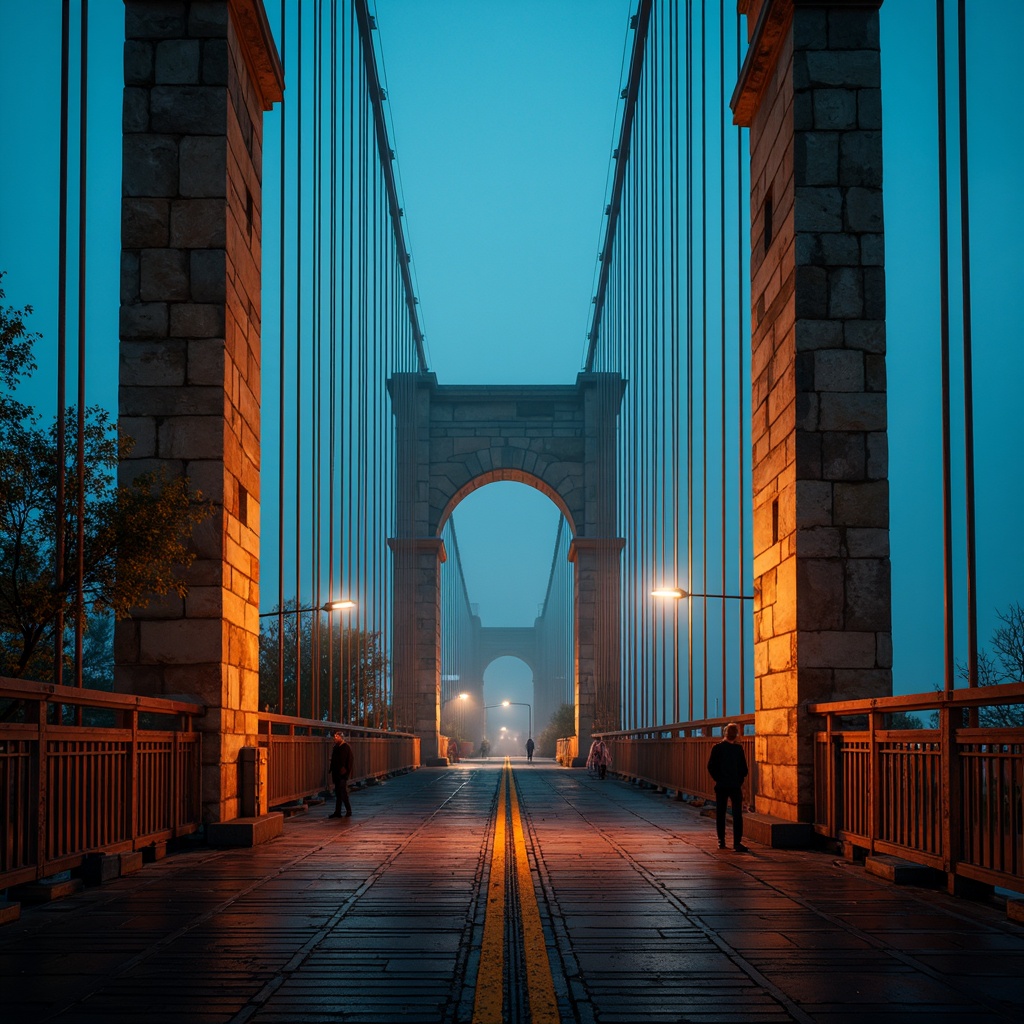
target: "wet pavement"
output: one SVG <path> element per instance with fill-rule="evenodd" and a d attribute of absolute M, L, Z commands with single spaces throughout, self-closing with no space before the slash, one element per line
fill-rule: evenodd
<path fill-rule="evenodd" d="M 480 965 L 501 761 L 494 759 L 420 771 L 353 793 L 353 817 L 331 821 L 327 804 L 286 821 L 283 837 L 251 850 L 213 850 L 199 846 L 146 866 L 141 872 L 42 907 L 23 907 L 20 921 L 0 927 L 0 1022 L 213 1022 L 421 1021 L 436 1024 L 471 1024 Z M 1024 927 L 1008 920 L 997 901 L 972 902 L 929 889 L 893 885 L 840 858 L 819 852 L 771 850 L 749 842 L 750 852 L 718 851 L 713 822 L 688 805 L 610 777 L 604 781 L 542 761 L 513 763 L 527 852 L 561 1022 L 810 1021 L 833 1024 L 1024 1022 Z M 505 1019 L 530 1021 L 529 1004 L 506 991 Z"/>

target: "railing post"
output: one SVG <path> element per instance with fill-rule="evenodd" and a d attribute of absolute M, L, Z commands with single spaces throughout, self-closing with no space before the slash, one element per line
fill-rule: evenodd
<path fill-rule="evenodd" d="M 47 860 L 47 823 L 49 818 L 48 809 L 48 773 L 47 734 L 48 702 L 44 699 L 36 702 L 37 745 L 37 765 L 36 834 L 36 878 L 45 877 L 43 866 Z"/>
<path fill-rule="evenodd" d="M 961 818 L 961 787 L 956 732 L 963 715 L 959 709 L 944 702 L 939 709 L 939 733 L 941 749 L 941 835 L 943 868 L 947 876 L 947 888 L 950 893 L 956 892 L 956 871 L 960 854 L 959 845 Z"/>
<path fill-rule="evenodd" d="M 869 851 L 874 855 L 876 842 L 881 835 L 882 801 L 879 791 L 882 775 L 880 768 L 880 753 L 877 738 L 877 731 L 881 714 L 875 710 L 868 713 L 869 739 L 868 768 L 869 818 L 870 824 Z"/>
<path fill-rule="evenodd" d="M 139 836 L 139 763 L 138 707 L 132 709 L 130 724 L 131 731 L 130 744 L 130 755 L 128 769 L 130 773 L 130 835 L 133 841 Z"/>

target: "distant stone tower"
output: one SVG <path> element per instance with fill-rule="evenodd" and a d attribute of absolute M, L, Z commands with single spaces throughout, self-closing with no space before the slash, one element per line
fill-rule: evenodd
<path fill-rule="evenodd" d="M 239 815 L 238 754 L 241 747 L 255 744 L 258 701 L 258 647 L 262 116 L 282 95 L 283 75 L 261 0 L 211 0 L 171 3 L 125 0 L 125 11 L 119 417 L 121 428 L 137 440 L 131 458 L 121 465 L 121 481 L 160 466 L 185 475 L 216 505 L 216 514 L 196 531 L 188 597 L 159 599 L 116 628 L 116 685 L 119 690 L 150 695 L 187 695 L 199 698 L 208 708 L 198 727 L 204 731 L 202 795 L 205 822 L 223 821 Z"/>
<path fill-rule="evenodd" d="M 756 749 L 759 771 L 758 810 L 792 820 L 813 820 L 813 732 L 820 726 L 803 711 L 807 703 L 891 694 L 891 620 L 885 352 L 885 295 L 882 191 L 881 96 L 878 2 L 805 4 L 792 0 L 740 0 L 740 11 L 746 14 L 750 47 L 733 100 L 735 122 L 750 127 L 751 191 L 752 410 L 755 605 Z"/>

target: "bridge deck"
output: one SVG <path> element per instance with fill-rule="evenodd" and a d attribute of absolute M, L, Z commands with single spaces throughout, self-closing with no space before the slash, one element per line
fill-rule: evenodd
<path fill-rule="evenodd" d="M 330 821 L 327 806 L 288 821 L 282 838 L 251 850 L 192 849 L 146 867 L 142 872 L 43 907 L 25 908 L 21 920 L 0 929 L 3 1021 L 238 1022 L 390 1021 L 465 1022 L 488 1019 L 474 999 L 477 981 L 488 968 L 484 937 L 500 763 L 491 760 L 423 771 L 353 794 L 354 816 Z M 522 976 L 524 959 L 550 966 L 561 1021 L 873 1021 L 1019 1021 L 1024 998 L 1024 931 L 997 908 L 922 889 L 899 888 L 822 853 L 775 851 L 751 844 L 751 853 L 718 852 L 713 822 L 682 804 L 609 778 L 603 782 L 550 764 L 517 762 L 513 768 L 546 950 L 514 950 L 516 929 L 505 927 L 507 957 Z M 506 984 L 504 1019 L 528 1020 L 525 995 Z"/>

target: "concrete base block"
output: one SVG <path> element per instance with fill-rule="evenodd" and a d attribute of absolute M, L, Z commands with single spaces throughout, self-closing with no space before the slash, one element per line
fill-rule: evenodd
<path fill-rule="evenodd" d="M 277 806 L 272 813 L 277 813 L 287 818 L 308 812 L 308 806 L 302 802 Z M 245 819 L 234 819 L 237 820 L 251 820 L 247 818 Z"/>
<path fill-rule="evenodd" d="M 160 842 L 158 843 L 153 843 L 141 849 L 144 863 L 151 863 L 165 859 L 168 852 L 168 846 L 167 842 Z"/>
<path fill-rule="evenodd" d="M 449 761 L 447 757 L 430 757 L 425 759 L 423 763 L 425 767 L 445 767 L 449 766 Z"/>
<path fill-rule="evenodd" d="M 910 862 L 894 856 L 884 855 L 873 855 L 865 858 L 864 864 L 867 872 L 898 885 L 909 885 L 932 886 L 945 878 L 944 874 L 932 868 Z"/>
<path fill-rule="evenodd" d="M 62 881 L 28 883 L 13 887 L 9 891 L 11 895 L 21 902 L 28 904 L 38 904 L 50 902 L 76 894 L 84 888 L 85 882 L 80 878 L 70 878 Z"/>
<path fill-rule="evenodd" d="M 87 855 L 80 870 L 80 876 L 87 885 L 99 885 L 117 879 L 120 875 L 120 859 L 118 855 L 111 855 L 100 853 Z"/>
<path fill-rule="evenodd" d="M 284 814 L 273 812 L 264 816 L 240 818 L 206 825 L 206 835 L 208 844 L 217 848 L 240 847 L 251 847 L 270 841 L 283 833 Z"/>
<path fill-rule="evenodd" d="M 813 828 L 810 823 L 796 822 L 754 812 L 744 812 L 743 819 L 744 837 L 774 849 L 803 849 L 811 846 L 813 839 Z"/>
<path fill-rule="evenodd" d="M 0 900 L 0 926 L 17 921 L 20 917 L 20 903 Z"/>
<path fill-rule="evenodd" d="M 142 869 L 144 862 L 142 851 L 132 851 L 119 854 L 118 858 L 120 862 L 119 869 L 119 874 L 123 876 L 136 873 Z"/>
<path fill-rule="evenodd" d="M 1018 898 L 1015 897 L 1006 899 L 1006 915 L 1009 920 L 1024 924 L 1024 898 Z"/>

